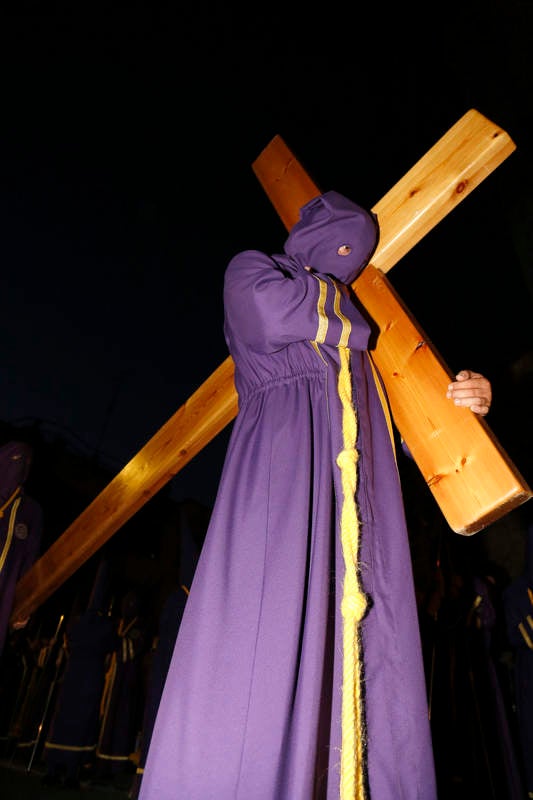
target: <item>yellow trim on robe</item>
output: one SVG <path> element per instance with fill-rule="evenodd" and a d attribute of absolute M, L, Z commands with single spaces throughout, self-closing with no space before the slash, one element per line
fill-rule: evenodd
<path fill-rule="evenodd" d="M 347 348 L 352 327 L 351 321 L 343 315 L 340 309 L 341 293 L 339 286 L 336 282 L 333 282 L 335 292 L 334 303 L 334 311 L 336 315 L 342 323 L 342 330 L 339 342 L 339 347 Z"/>
<path fill-rule="evenodd" d="M 325 311 L 325 306 L 327 295 L 327 286 L 326 282 L 313 273 L 311 273 L 319 283 L 320 288 L 319 295 L 317 302 L 317 306 L 318 326 L 316 335 L 314 341 L 319 343 L 323 343 L 326 337 L 329 321 Z"/>
<path fill-rule="evenodd" d="M 21 497 L 17 497 L 16 501 L 15 501 L 11 510 L 7 535 L 5 544 L 0 557 L 0 574 L 2 571 L 11 545 L 15 523 L 16 513 L 21 501 Z"/>
<path fill-rule="evenodd" d="M 518 627 L 523 638 L 527 645 L 529 649 L 533 649 L 533 642 L 529 636 L 523 623 L 519 623 Z"/>
<path fill-rule="evenodd" d="M 397 461 L 395 441 L 393 424 L 388 401 L 378 375 L 377 369 L 374 363 L 371 355 L 369 351 L 366 351 L 372 370 L 379 398 L 382 406 L 388 429 L 394 456 L 397 466 Z"/>

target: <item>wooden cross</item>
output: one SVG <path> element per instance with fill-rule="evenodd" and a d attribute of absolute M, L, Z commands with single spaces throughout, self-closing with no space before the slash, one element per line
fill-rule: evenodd
<path fill-rule="evenodd" d="M 385 381 L 395 425 L 405 441 L 452 530 L 467 535 L 479 531 L 531 497 L 532 492 L 483 419 L 467 409 L 456 407 L 444 397 L 451 373 L 388 282 L 384 274 L 516 149 L 508 134 L 474 109 L 467 112 L 373 208 L 380 222 L 380 242 L 372 261 L 353 284 L 354 290 L 380 331 L 372 357 Z M 238 406 L 232 358 L 228 357 L 118 474 L 18 583 L 11 620 L 29 616 L 237 415 Z M 299 207 L 321 192 L 280 137 L 276 136 L 253 164 L 254 171 L 288 230 L 297 221 Z"/>

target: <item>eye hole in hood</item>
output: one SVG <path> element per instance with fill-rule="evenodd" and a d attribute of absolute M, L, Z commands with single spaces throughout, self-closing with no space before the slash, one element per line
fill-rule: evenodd
<path fill-rule="evenodd" d="M 369 261 L 379 241 L 379 226 L 375 215 L 335 191 L 329 191 L 314 198 L 300 209 L 300 219 L 293 227 L 284 245 L 285 253 L 318 272 L 330 274 L 347 284 L 351 283 Z"/>

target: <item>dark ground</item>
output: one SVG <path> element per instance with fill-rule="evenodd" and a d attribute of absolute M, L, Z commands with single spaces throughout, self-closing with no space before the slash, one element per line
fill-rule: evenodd
<path fill-rule="evenodd" d="M 50 787 L 42 785 L 44 769 L 42 765 L 36 764 L 29 773 L 25 764 L 3 759 L 0 763 L 0 800 L 127 800 L 129 787 L 121 788 L 112 785 L 98 786 L 82 782 L 79 789 L 68 789 L 61 785 Z"/>

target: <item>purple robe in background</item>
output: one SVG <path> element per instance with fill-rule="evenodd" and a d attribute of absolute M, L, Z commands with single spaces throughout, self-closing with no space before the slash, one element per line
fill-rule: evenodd
<path fill-rule="evenodd" d="M 24 492 L 24 484 L 28 476 L 32 458 L 32 447 L 27 443 L 12 441 L 0 447 L 0 656 L 8 633 L 16 585 L 19 579 L 31 568 L 39 553 L 43 529 L 42 509 L 39 503 Z"/>
<path fill-rule="evenodd" d="M 96 751 L 99 719 L 99 705 L 104 685 L 106 658 L 114 649 L 116 640 L 116 623 L 104 613 L 95 609 L 87 609 L 67 633 L 67 663 L 61 680 L 59 693 L 49 733 L 45 742 L 45 759 L 49 772 L 65 770 L 66 775 L 71 778 L 78 778 L 83 765 L 90 761 Z"/>
<path fill-rule="evenodd" d="M 144 688 L 142 678 L 143 659 L 150 642 L 150 620 L 143 612 L 141 596 L 133 589 L 124 594 L 121 604 L 121 617 L 119 622 L 115 649 L 106 676 L 106 684 L 102 701 L 102 717 L 97 751 L 95 777 L 105 779 L 130 770 L 132 766 L 130 758 L 136 747 L 136 739 L 142 720 L 142 710 L 144 706 Z"/>
<path fill-rule="evenodd" d="M 100 704 L 104 687 L 107 663 L 118 642 L 117 621 L 108 614 L 111 575 L 109 564 L 103 559 L 98 569 L 87 609 L 67 627 L 65 651 L 66 661 L 61 678 L 49 731 L 44 746 L 44 757 L 49 775 L 59 777 L 63 772 L 70 781 L 78 781 L 85 766 L 94 761 L 97 745 L 100 717 Z"/>
<path fill-rule="evenodd" d="M 435 800 L 436 792 L 426 692 L 408 539 L 391 431 L 367 351 L 370 328 L 346 287 L 367 263 L 378 241 L 375 217 L 335 192 L 327 192 L 304 206 L 281 255 L 270 256 L 254 250 L 235 255 L 225 272 L 225 337 L 234 362 L 239 406 L 208 531 L 184 613 L 152 737 L 139 800 L 338 800 L 341 737 L 343 553 L 340 540 L 341 474 L 335 459 L 343 449 L 342 408 L 338 393 L 339 346 L 350 347 L 353 401 L 358 421 L 358 485 L 356 497 L 361 528 L 360 575 L 370 606 L 362 626 L 369 796 L 373 800 Z"/>
<path fill-rule="evenodd" d="M 491 788 L 496 792 L 496 796 L 511 800 L 522 800 L 526 796 L 522 782 L 519 759 L 516 754 L 510 716 L 495 658 L 498 654 L 493 647 L 493 631 L 497 622 L 497 614 L 491 598 L 491 585 L 496 592 L 496 582 L 493 576 L 485 577 L 474 576 L 473 585 L 476 595 L 471 614 L 474 622 L 474 629 L 468 637 L 468 647 L 470 660 L 469 671 L 475 703 L 477 707 L 477 720 L 480 729 L 474 737 L 486 753 L 486 769 L 488 784 L 483 795 L 489 797 Z M 481 781 L 477 781 L 478 790 Z"/>
<path fill-rule="evenodd" d="M 526 530 L 526 554 L 524 574 L 515 579 L 504 591 L 504 604 L 508 639 L 514 650 L 515 692 L 516 711 L 519 731 L 522 760 L 526 781 L 527 797 L 533 797 L 533 519 L 529 520 Z"/>

